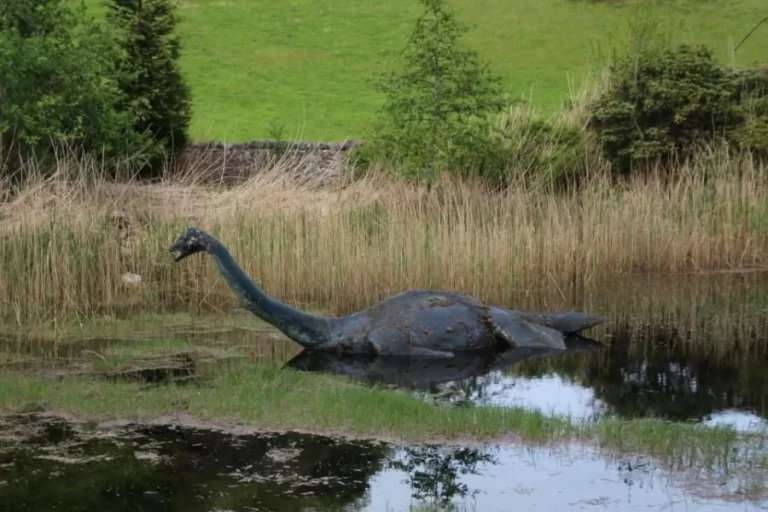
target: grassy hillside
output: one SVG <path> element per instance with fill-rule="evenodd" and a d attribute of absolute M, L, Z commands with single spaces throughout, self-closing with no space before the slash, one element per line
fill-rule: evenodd
<path fill-rule="evenodd" d="M 380 100 L 370 85 L 371 73 L 393 64 L 391 53 L 401 48 L 421 7 L 417 0 L 364 1 L 356 0 L 285 0 L 280 2 L 255 0 L 179 0 L 185 55 L 182 63 L 194 93 L 193 138 L 237 141 L 269 137 L 270 120 L 285 124 L 284 137 L 324 140 L 360 137 L 366 121 L 372 116 Z M 556 109 L 568 95 L 569 79 L 578 85 L 588 67 L 626 40 L 630 19 L 653 19 L 677 42 L 707 43 L 723 62 L 731 62 L 731 49 L 768 10 L 764 0 L 697 0 L 622 2 L 575 0 L 451 0 L 462 20 L 474 26 L 466 40 L 492 63 L 514 93 L 530 97 L 533 103 L 545 110 Z M 766 58 L 764 50 L 768 44 L 768 25 L 758 29 L 736 56 L 737 65 L 747 65 Z M 98 9 L 103 0 L 85 0 L 88 5 Z"/>

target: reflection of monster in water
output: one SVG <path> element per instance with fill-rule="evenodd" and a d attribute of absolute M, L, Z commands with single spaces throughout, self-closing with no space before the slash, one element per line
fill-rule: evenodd
<path fill-rule="evenodd" d="M 349 376 L 365 382 L 392 385 L 409 389 L 428 390 L 441 383 L 469 379 L 506 368 L 525 360 L 594 351 L 604 347 L 602 343 L 582 337 L 573 336 L 566 338 L 566 350 L 533 348 L 516 348 L 503 351 L 478 351 L 471 353 L 457 354 L 452 358 L 410 358 L 377 356 L 339 355 L 321 352 L 304 351 L 288 362 L 285 366 L 299 370 Z"/>
<path fill-rule="evenodd" d="M 404 448 L 397 458 L 390 462 L 390 467 L 404 472 L 408 475 L 407 480 L 411 487 L 413 499 L 426 500 L 445 507 L 455 497 L 464 498 L 468 495 L 474 495 L 478 491 L 471 491 L 467 485 L 460 481 L 460 475 L 478 474 L 477 467 L 480 463 L 492 464 L 496 463 L 495 458 L 484 450 L 472 448 L 450 448 L 429 445 L 425 446 Z"/>
<path fill-rule="evenodd" d="M 753 339 L 727 352 L 716 351 L 718 340 L 705 330 L 696 333 L 696 340 L 685 339 L 688 335 L 663 325 L 648 325 L 642 328 L 636 325 L 619 324 L 610 331 L 610 346 L 583 338 L 569 338 L 567 351 L 552 352 L 547 350 L 521 349 L 463 355 L 452 360 L 369 357 L 341 357 L 304 352 L 287 363 L 289 367 L 307 371 L 346 375 L 368 382 L 392 385 L 426 392 L 434 398 L 460 405 L 491 403 L 526 403 L 528 407 L 539 407 L 546 412 L 553 404 L 562 405 L 554 395 L 561 391 L 573 391 L 562 395 L 577 400 L 584 395 L 585 404 L 572 403 L 578 414 L 615 414 L 621 417 L 658 417 L 679 421 L 703 421 L 716 412 L 744 408 L 768 420 L 768 340 Z M 521 390 L 531 384 L 539 384 L 554 376 L 563 377 L 557 385 L 536 387 L 541 395 L 527 395 Z"/>

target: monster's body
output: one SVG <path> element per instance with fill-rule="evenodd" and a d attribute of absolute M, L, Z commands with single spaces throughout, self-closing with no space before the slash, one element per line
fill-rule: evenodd
<path fill-rule="evenodd" d="M 574 334 L 603 322 L 601 318 L 579 313 L 532 313 L 489 306 L 470 296 L 449 292 L 421 290 L 404 292 L 390 297 L 362 311 L 348 316 L 332 317 L 304 313 L 269 296 L 248 277 L 218 240 L 195 228 L 190 228 L 170 249 L 180 254 L 176 261 L 196 252 L 205 251 L 212 255 L 223 276 L 249 311 L 278 328 L 287 336 L 308 349 L 343 353 L 449 357 L 458 352 L 526 347 L 565 350 L 565 335 Z"/>
<path fill-rule="evenodd" d="M 318 348 L 343 352 L 373 352 L 385 355 L 412 354 L 432 355 L 493 348 L 528 347 L 565 349 L 563 334 L 576 333 L 603 321 L 588 315 L 568 313 L 530 313 L 489 306 L 474 298 L 460 294 L 442 291 L 415 290 L 394 295 L 360 312 L 344 317 L 329 320 L 328 339 Z"/>

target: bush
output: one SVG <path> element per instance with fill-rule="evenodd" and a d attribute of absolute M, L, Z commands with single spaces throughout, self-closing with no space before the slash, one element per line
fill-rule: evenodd
<path fill-rule="evenodd" d="M 749 69 L 731 72 L 731 85 L 734 91 L 733 100 L 736 105 L 734 119 L 734 126 L 727 135 L 730 143 L 750 152 L 755 156 L 763 160 L 768 159 L 768 76 L 763 69 Z"/>
<path fill-rule="evenodd" d="M 598 166 L 599 154 L 588 132 L 562 115 L 546 118 L 540 117 L 525 106 L 515 106 L 477 126 L 465 126 L 462 151 L 453 155 L 453 172 L 468 177 L 479 177 L 492 185 L 503 187 L 525 181 L 534 181 L 560 188 L 576 182 L 585 175 L 589 166 Z M 401 164 L 382 152 L 381 145 L 368 143 L 360 146 L 349 152 L 357 170 L 378 166 L 396 166 Z"/>
<path fill-rule="evenodd" d="M 674 49 L 642 51 L 620 59 L 611 66 L 611 81 L 606 90 L 590 107 L 589 127 L 594 130 L 607 158 L 611 161 L 616 172 L 627 173 L 636 167 L 658 162 L 667 163 L 674 158 L 686 158 L 700 145 L 720 138 L 748 149 L 765 148 L 766 112 L 764 80 L 754 73 L 731 72 L 714 62 L 711 52 L 704 47 L 693 47 L 684 45 Z"/>
<path fill-rule="evenodd" d="M 668 158 L 681 151 L 689 151 L 698 143 L 711 138 L 713 131 L 727 126 L 731 105 L 726 72 L 713 62 L 711 55 L 706 49 L 683 46 L 675 51 L 645 52 L 620 60 L 611 67 L 611 82 L 606 92 L 592 105 L 590 125 L 597 133 L 607 158 L 611 160 L 616 170 L 626 172 L 636 163 Z"/>
<path fill-rule="evenodd" d="M 107 13 L 107 19 L 117 35 L 122 52 L 118 64 L 120 74 L 119 86 L 131 108 L 137 111 L 138 116 L 134 125 L 135 132 L 150 135 L 159 154 L 176 155 L 183 150 L 188 140 L 188 129 L 191 116 L 190 92 L 179 69 L 180 43 L 175 31 L 178 21 L 175 11 L 175 5 L 169 0 L 112 0 Z M 155 166 L 160 163 L 157 158 L 151 163 Z"/>
<path fill-rule="evenodd" d="M 385 95 L 385 104 L 374 126 L 374 132 L 369 145 L 357 154 L 365 160 L 384 159 L 407 175 L 427 178 L 430 184 L 438 170 L 462 168 L 471 163 L 477 163 L 476 155 L 488 151 L 493 129 L 489 116 L 502 110 L 507 102 L 500 85 L 500 80 L 479 57 L 475 52 L 461 49 L 458 44 L 459 37 L 468 30 L 456 21 L 452 13 L 444 8 L 444 0 L 421 0 L 425 10 L 416 21 L 414 29 L 403 52 L 404 68 L 400 73 L 388 73 L 379 77 L 376 88 Z"/>
<path fill-rule="evenodd" d="M 65 144 L 73 148 L 92 151 L 107 159 L 114 159 L 127 154 L 143 151 L 148 145 L 148 139 L 132 129 L 137 113 L 124 107 L 124 98 L 118 85 L 118 73 L 115 67 L 118 50 L 109 34 L 87 17 L 83 8 L 71 10 L 65 0 L 5 0 L 4 8 L 0 12 L 0 145 L 1 171 L 15 171 L 22 160 L 33 155 L 42 159 L 54 144 Z"/>
<path fill-rule="evenodd" d="M 479 173 L 484 177 L 498 183 L 506 184 L 517 178 L 528 177 L 544 181 L 556 187 L 560 187 L 576 181 L 585 175 L 589 164 L 594 163 L 591 158 L 595 153 L 588 133 L 580 126 L 568 121 L 562 114 L 544 119 L 525 107 L 515 107 L 500 117 L 499 126 L 494 145 L 502 149 L 496 151 L 496 159 L 504 162 L 503 168 L 497 165 L 487 166 L 485 171 Z"/>

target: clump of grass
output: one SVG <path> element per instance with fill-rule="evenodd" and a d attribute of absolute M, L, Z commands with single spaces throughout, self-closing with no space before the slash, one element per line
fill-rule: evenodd
<path fill-rule="evenodd" d="M 553 302 L 563 302 L 572 292 L 613 282 L 618 274 L 698 271 L 766 266 L 768 259 L 768 204 L 765 200 L 767 172 L 757 164 L 726 152 L 703 153 L 679 170 L 675 179 L 646 174 L 617 184 L 605 173 L 594 171 L 583 186 L 556 194 L 527 180 L 502 191 L 492 190 L 478 181 L 443 178 L 429 194 L 421 185 L 395 180 L 376 173 L 347 185 L 291 181 L 289 170 L 276 167 L 239 186 L 225 190 L 177 180 L 158 184 L 116 183 L 91 177 L 99 171 L 82 162 L 61 162 L 61 172 L 48 179 L 35 180 L 0 209 L 4 219 L 0 235 L 0 322 L 22 325 L 35 324 L 50 329 L 75 319 L 142 311 L 218 312 L 236 307 L 235 298 L 208 259 L 196 256 L 176 265 L 166 249 L 188 224 L 199 225 L 221 239 L 249 274 L 272 295 L 302 307 L 318 307 L 336 315 L 353 311 L 404 289 L 435 288 L 466 292 L 493 303 L 526 305 L 542 289 Z M 128 209 L 135 221 L 121 232 L 112 216 L 116 209 Z M 140 285 L 125 285 L 120 277 L 127 271 L 142 276 Z"/>

